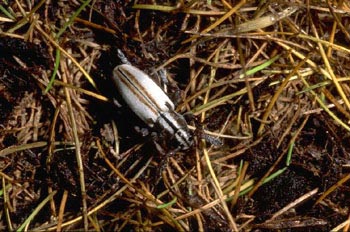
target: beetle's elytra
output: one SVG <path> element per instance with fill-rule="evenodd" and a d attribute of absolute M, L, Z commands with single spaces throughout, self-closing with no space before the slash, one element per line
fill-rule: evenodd
<path fill-rule="evenodd" d="M 151 128 L 158 128 L 159 131 L 166 133 L 176 140 L 182 150 L 188 149 L 192 144 L 192 137 L 185 120 L 182 115 L 178 114 L 175 110 L 174 104 L 159 86 L 145 73 L 139 69 L 129 64 L 123 64 L 115 67 L 113 71 L 113 79 L 118 91 L 124 100 L 129 106 L 131 110 Z"/>

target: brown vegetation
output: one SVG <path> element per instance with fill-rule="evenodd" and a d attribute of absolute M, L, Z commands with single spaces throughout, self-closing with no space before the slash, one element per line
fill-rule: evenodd
<path fill-rule="evenodd" d="M 349 162 L 350 158 L 350 6 L 347 1 L 245 1 L 208 0 L 80 1 L 19 1 L 6 0 L 0 4 L 0 151 L 1 200 L 0 229 L 5 230 L 92 230 L 101 231 L 132 230 L 212 231 L 291 229 L 305 231 L 349 230 L 350 218 Z M 143 130 L 148 127 L 131 112 L 116 92 L 111 80 L 112 69 L 121 63 L 117 50 L 122 51 L 130 62 L 162 83 L 157 73 L 164 68 L 167 72 L 166 92 L 177 106 L 177 111 L 186 115 L 195 139 L 193 149 L 178 151 L 153 132 Z M 223 143 L 218 146 L 209 142 L 219 140 Z"/>

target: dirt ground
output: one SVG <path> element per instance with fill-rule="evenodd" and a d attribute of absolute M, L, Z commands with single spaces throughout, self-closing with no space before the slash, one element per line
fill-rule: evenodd
<path fill-rule="evenodd" d="M 93 1 L 7 0 L 0 3 L 0 174 L 2 182 L 0 194 L 0 230 L 55 231 L 267 231 L 349 231 L 350 221 L 350 83 L 350 5 L 348 1 L 267 1 L 195 0 Z M 181 149 L 174 136 L 139 119 L 117 90 L 113 80 L 113 71 L 116 66 L 126 62 L 143 70 L 163 89 L 176 106 L 175 110 L 185 118 L 194 144 L 188 149 Z"/>

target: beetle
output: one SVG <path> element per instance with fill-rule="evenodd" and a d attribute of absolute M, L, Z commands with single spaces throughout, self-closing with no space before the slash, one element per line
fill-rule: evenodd
<path fill-rule="evenodd" d="M 188 128 L 187 123 L 183 116 L 176 112 L 174 104 L 160 87 L 144 72 L 129 63 L 116 66 L 113 71 L 113 81 L 118 91 L 126 103 L 137 116 L 151 128 L 156 128 L 160 133 L 165 133 L 178 144 L 181 150 L 187 150 L 192 146 L 193 142 L 192 136 Z"/>

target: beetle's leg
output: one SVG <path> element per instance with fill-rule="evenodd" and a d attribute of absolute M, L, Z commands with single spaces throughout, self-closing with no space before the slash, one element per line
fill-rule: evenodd
<path fill-rule="evenodd" d="M 123 52 L 119 49 L 117 49 L 117 55 L 119 59 L 120 59 L 123 64 L 127 64 L 131 65 L 131 64 L 128 60 Z"/>
<path fill-rule="evenodd" d="M 203 131 L 202 130 L 201 137 L 201 138 L 205 139 L 204 140 L 212 145 L 219 147 L 223 145 L 223 142 L 219 138 L 208 134 Z"/>
<path fill-rule="evenodd" d="M 168 93 L 168 89 L 167 88 L 169 84 L 169 82 L 167 78 L 167 71 L 163 68 L 161 69 L 157 72 L 159 77 L 160 77 L 161 83 L 162 88 L 165 93 Z"/>
<path fill-rule="evenodd" d="M 196 116 L 194 116 L 192 112 L 186 112 L 181 115 L 185 118 L 185 120 L 188 122 L 194 122 L 194 123 L 196 126 L 201 124 L 199 123 Z"/>
<path fill-rule="evenodd" d="M 136 126 L 134 127 L 137 133 L 139 134 L 143 137 L 145 137 L 149 135 L 150 133 L 148 129 L 143 127 Z"/>
<path fill-rule="evenodd" d="M 161 153 L 162 157 L 162 158 L 159 164 L 159 167 L 156 174 L 156 184 L 160 183 L 159 182 L 162 178 L 162 174 L 165 170 L 169 163 L 169 158 L 174 156 L 175 154 L 179 149 L 172 150 L 169 152 L 164 152 L 164 151 L 158 143 L 157 146 L 156 144 L 157 149 L 161 149 L 163 153 Z"/>
<path fill-rule="evenodd" d="M 204 132 L 203 126 L 194 115 L 189 112 L 190 113 L 186 113 L 182 116 L 187 116 L 186 119 L 189 118 L 193 121 L 196 127 L 195 131 L 194 132 L 197 137 L 203 139 L 210 144 L 216 146 L 222 146 L 223 144 L 223 142 L 218 138 L 214 136 L 208 134 Z"/>

